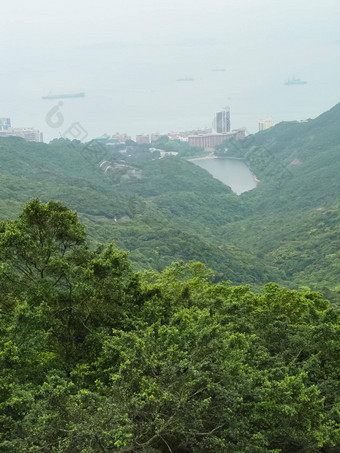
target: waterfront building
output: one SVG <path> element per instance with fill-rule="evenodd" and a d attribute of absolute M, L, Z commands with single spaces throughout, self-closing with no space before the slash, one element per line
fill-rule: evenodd
<path fill-rule="evenodd" d="M 239 140 L 245 137 L 245 129 L 241 128 L 243 129 L 238 129 L 228 133 L 223 133 L 194 135 L 189 136 L 189 147 L 196 147 L 206 149 L 204 150 L 212 149 L 216 146 L 221 144 L 230 139 Z"/>

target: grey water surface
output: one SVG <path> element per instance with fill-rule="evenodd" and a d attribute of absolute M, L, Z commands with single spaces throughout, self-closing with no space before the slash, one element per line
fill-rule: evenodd
<path fill-rule="evenodd" d="M 216 158 L 212 157 L 208 158 L 192 160 L 193 163 L 208 171 L 212 176 L 231 188 L 237 195 L 255 188 L 257 186 L 252 173 L 244 161 L 240 159 L 222 158 Z"/>

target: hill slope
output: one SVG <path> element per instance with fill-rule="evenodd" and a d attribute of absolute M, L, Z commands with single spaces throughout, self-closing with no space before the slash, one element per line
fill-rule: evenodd
<path fill-rule="evenodd" d="M 160 270 L 175 260 L 201 260 L 217 272 L 218 277 L 237 283 L 247 280 L 256 283 L 269 281 L 272 272 L 264 264 L 260 265 L 257 257 L 246 252 L 234 244 L 221 243 L 214 231 L 214 225 L 220 226 L 238 217 L 242 205 L 230 190 L 203 170 L 185 161 L 172 158 L 155 161 L 140 160 L 133 163 L 122 160 L 114 153 L 67 141 L 57 142 L 50 145 L 31 143 L 15 138 L 0 139 L 1 168 L 0 173 L 0 216 L 1 220 L 15 217 L 29 198 L 38 197 L 43 201 L 51 199 L 61 200 L 73 209 L 77 210 L 88 227 L 89 236 L 93 243 L 115 241 L 119 246 L 131 251 L 131 257 L 138 268 L 152 268 Z M 112 166 L 111 173 L 105 173 L 99 164 L 110 159 Z M 116 170 L 125 172 L 122 177 L 117 178 Z"/>
<path fill-rule="evenodd" d="M 90 238 L 93 243 L 115 240 L 120 247 L 130 250 L 133 261 L 138 269 L 153 268 L 159 270 L 177 260 L 199 260 L 214 269 L 218 277 L 230 280 L 234 283 L 253 283 L 260 285 L 270 280 L 279 282 L 291 287 L 306 285 L 321 291 L 328 297 L 335 299 L 340 295 L 338 277 L 340 273 L 340 178 L 340 103 L 316 119 L 305 122 L 283 123 L 228 146 L 227 155 L 243 157 L 261 181 L 257 188 L 238 197 L 206 171 L 183 159 L 174 157 L 159 159 L 159 155 L 145 146 L 129 146 L 126 153 L 119 148 L 106 149 L 96 145 L 57 140 L 49 145 L 30 143 L 16 138 L 0 139 L 1 168 L 0 173 L 0 219 L 15 217 L 27 199 L 37 196 L 44 200 L 59 199 L 78 211 L 88 228 Z"/>
<path fill-rule="evenodd" d="M 319 290 L 324 289 L 328 295 L 330 288 L 334 294 L 339 292 L 340 256 L 339 252 L 340 196 L 340 103 L 333 108 L 315 119 L 304 123 L 282 123 L 268 130 L 249 137 L 229 151 L 245 158 L 261 182 L 256 190 L 242 195 L 246 211 L 245 219 L 224 227 L 221 233 L 224 240 L 244 244 L 256 254 L 285 273 L 285 283 L 292 286 L 307 285 Z"/>

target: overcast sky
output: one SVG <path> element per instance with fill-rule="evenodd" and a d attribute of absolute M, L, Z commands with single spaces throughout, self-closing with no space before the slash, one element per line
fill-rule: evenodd
<path fill-rule="evenodd" d="M 11 117 L 13 126 L 33 126 L 43 131 L 46 140 L 61 134 L 74 122 L 79 122 L 92 138 L 104 133 L 127 132 L 131 134 L 210 126 L 214 112 L 226 105 L 230 105 L 233 128 L 245 126 L 252 132 L 256 131 L 258 120 L 271 115 L 277 121 L 313 117 L 340 101 L 340 0 L 168 0 L 100 0 L 96 2 L 87 0 L 30 1 L 12 0 L 2 4 L 0 10 L 0 74 L 1 100 L 0 117 Z M 56 93 L 86 92 L 84 99 L 65 100 L 63 106 L 59 106 L 64 121 L 60 127 L 52 129 L 46 121 L 46 115 L 56 105 L 56 101 L 45 101 L 40 98 L 48 93 Z M 309 82 L 303 86 L 284 86 L 285 79 L 293 75 Z M 176 78 L 193 77 L 193 82 L 177 82 Z M 218 73 L 212 69 L 226 69 Z"/>

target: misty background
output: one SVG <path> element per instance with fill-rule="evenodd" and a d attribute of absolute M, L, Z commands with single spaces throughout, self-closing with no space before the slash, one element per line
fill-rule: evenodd
<path fill-rule="evenodd" d="M 1 97 L 0 117 L 11 117 L 13 127 L 34 127 L 43 132 L 45 142 L 61 135 L 73 122 L 79 122 L 88 133 L 88 138 L 96 138 L 104 133 L 127 132 L 134 139 L 135 134 L 210 127 L 214 112 L 227 105 L 231 108 L 231 128 L 245 127 L 251 132 L 257 132 L 259 119 L 272 116 L 276 121 L 313 118 L 340 101 L 340 4 L 338 0 L 287 0 L 283 2 L 279 0 L 131 0 L 71 1 L 61 0 L 57 2 L 12 0 L 1 5 L 0 24 L 0 75 Z M 40 99 L 45 95 L 86 92 L 85 98 L 65 99 L 60 107 L 64 120 L 62 127 L 52 128 L 46 122 L 46 116 L 58 101 Z M 299 86 L 287 86 L 283 83 L 293 75 L 309 83 Z M 176 82 L 176 78 L 193 77 L 191 82 Z"/>

